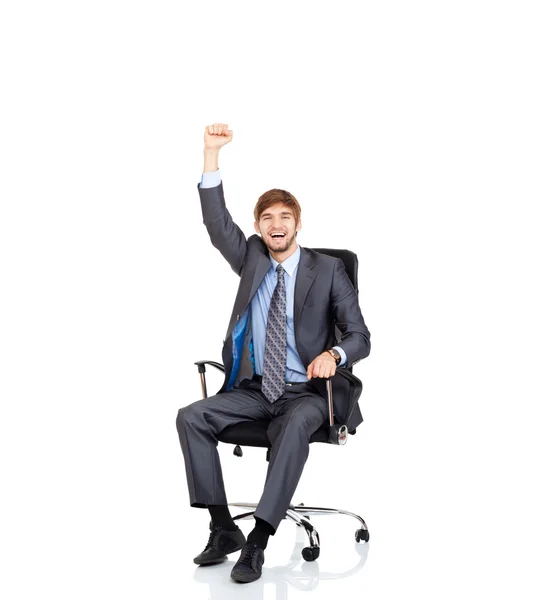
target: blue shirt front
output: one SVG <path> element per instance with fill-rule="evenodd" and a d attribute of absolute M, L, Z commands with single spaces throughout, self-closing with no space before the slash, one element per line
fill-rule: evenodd
<path fill-rule="evenodd" d="M 255 366 L 256 374 L 262 375 L 263 371 L 264 354 L 266 337 L 266 331 L 270 302 L 277 283 L 277 267 L 279 263 L 270 255 L 272 265 L 258 289 L 250 304 Z M 284 280 L 286 292 L 286 314 L 287 348 L 286 381 L 290 382 L 307 381 L 306 370 L 303 365 L 297 350 L 295 340 L 293 315 L 294 307 L 294 293 L 297 273 L 301 250 L 299 245 L 295 252 L 282 263 L 284 271 Z"/>

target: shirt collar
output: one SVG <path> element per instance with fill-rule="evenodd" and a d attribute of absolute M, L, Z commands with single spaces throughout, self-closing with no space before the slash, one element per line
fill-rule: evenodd
<path fill-rule="evenodd" d="M 299 263 L 300 259 L 300 253 L 302 247 L 298 246 L 296 251 L 282 263 L 278 263 L 270 254 L 269 256 L 272 263 L 272 267 L 274 272 L 276 271 L 278 265 L 281 264 L 288 275 L 292 277 L 295 270 Z"/>

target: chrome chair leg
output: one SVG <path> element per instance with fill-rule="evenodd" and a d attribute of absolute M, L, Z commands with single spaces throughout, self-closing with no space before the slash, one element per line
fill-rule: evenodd
<path fill-rule="evenodd" d="M 363 518 L 355 514 L 345 510 L 337 509 L 304 506 L 303 504 L 294 506 L 292 510 L 293 510 L 301 514 L 317 515 L 332 514 L 341 514 L 350 516 L 360 521 L 361 529 L 368 530 L 367 525 Z"/>
<path fill-rule="evenodd" d="M 303 528 L 308 537 L 309 545 L 302 550 L 302 556 L 307 562 L 316 561 L 320 554 L 320 540 L 318 532 L 309 521 L 309 515 L 319 515 L 340 514 L 349 516 L 356 519 L 360 522 L 360 528 L 355 531 L 355 539 L 357 543 L 362 541 L 367 543 L 370 537 L 367 525 L 363 518 L 354 513 L 340 509 L 327 508 L 306 506 L 302 504 L 297 505 L 291 505 L 286 512 L 285 518 L 291 520 L 298 526 Z M 233 520 L 237 520 L 254 518 L 254 514 L 257 507 L 257 503 L 231 503 L 228 505 L 233 507 L 252 509 L 247 512 L 234 516 Z"/>
<path fill-rule="evenodd" d="M 288 518 L 297 524 L 303 527 L 308 536 L 309 546 L 303 548 L 302 555 L 306 562 L 316 561 L 320 554 L 320 539 L 317 530 L 313 527 L 309 521 L 303 518 L 296 512 L 292 509 L 288 509 L 286 513 L 286 518 Z"/>
<path fill-rule="evenodd" d="M 292 510 L 297 512 L 300 515 L 313 515 L 336 514 L 341 514 L 353 517 L 361 523 L 360 528 L 355 531 L 355 539 L 357 543 L 362 541 L 367 543 L 369 541 L 370 537 L 369 531 L 366 523 L 360 516 L 345 510 L 337 509 L 314 507 L 307 507 L 302 504 L 293 507 Z"/>

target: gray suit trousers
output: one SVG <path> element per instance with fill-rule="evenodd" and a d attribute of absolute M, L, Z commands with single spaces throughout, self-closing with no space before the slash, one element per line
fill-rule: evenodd
<path fill-rule="evenodd" d="M 328 408 L 327 401 L 310 382 L 287 385 L 282 396 L 273 405 L 262 395 L 260 382 L 244 379 L 237 388 L 197 401 L 179 410 L 177 421 L 177 428 L 184 457 L 191 506 L 226 505 L 227 501 L 217 446 L 218 442 L 217 436 L 228 426 L 245 421 L 265 420 L 269 422 L 268 434 L 272 445 L 264 490 L 254 515 L 271 524 L 275 530 L 285 515 L 297 486 L 309 453 L 309 441 L 313 433 L 322 425 L 328 422 Z"/>

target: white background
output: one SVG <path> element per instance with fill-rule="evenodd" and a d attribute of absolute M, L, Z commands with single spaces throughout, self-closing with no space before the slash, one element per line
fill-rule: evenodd
<path fill-rule="evenodd" d="M 263 578 L 250 586 L 233 586 L 227 575 L 238 554 L 224 567 L 197 571 L 191 560 L 207 543 L 208 514 L 189 507 L 183 462 L 175 427 L 177 409 L 201 397 L 194 360 L 219 359 L 238 279 L 210 243 L 202 222 L 196 185 L 201 175 L 204 126 L 217 121 L 230 124 L 235 138 L 222 152 L 220 164 L 229 209 L 248 236 L 253 230 L 252 208 L 260 194 L 273 186 L 291 190 L 304 208 L 300 245 L 350 248 L 359 255 L 360 304 L 372 336 L 372 355 L 354 368 L 365 384 L 361 405 L 366 420 L 344 448 L 314 444 L 294 501 L 348 509 L 364 516 L 372 532 L 368 558 L 359 573 L 330 581 L 323 574 L 343 572 L 357 565 L 352 521 L 327 516 L 318 520 L 323 549 L 318 564 L 302 565 L 314 597 L 538 598 L 538 400 L 538 221 L 532 218 L 539 199 L 539 22 L 534 1 L 228 3 L 108 2 L 3 2 L 0 13 L 1 109 L 0 320 L 1 368 L 1 596 L 10 600 L 35 598 L 298 598 L 302 564 L 284 570 L 295 544 L 295 525 L 284 523 L 269 544 Z M 241 461 L 224 445 L 220 448 L 229 501 L 258 501 L 264 480 L 264 450 L 248 449 Z M 216 391 L 222 380 L 213 374 L 209 386 Z M 246 535 L 253 522 L 241 523 Z"/>

